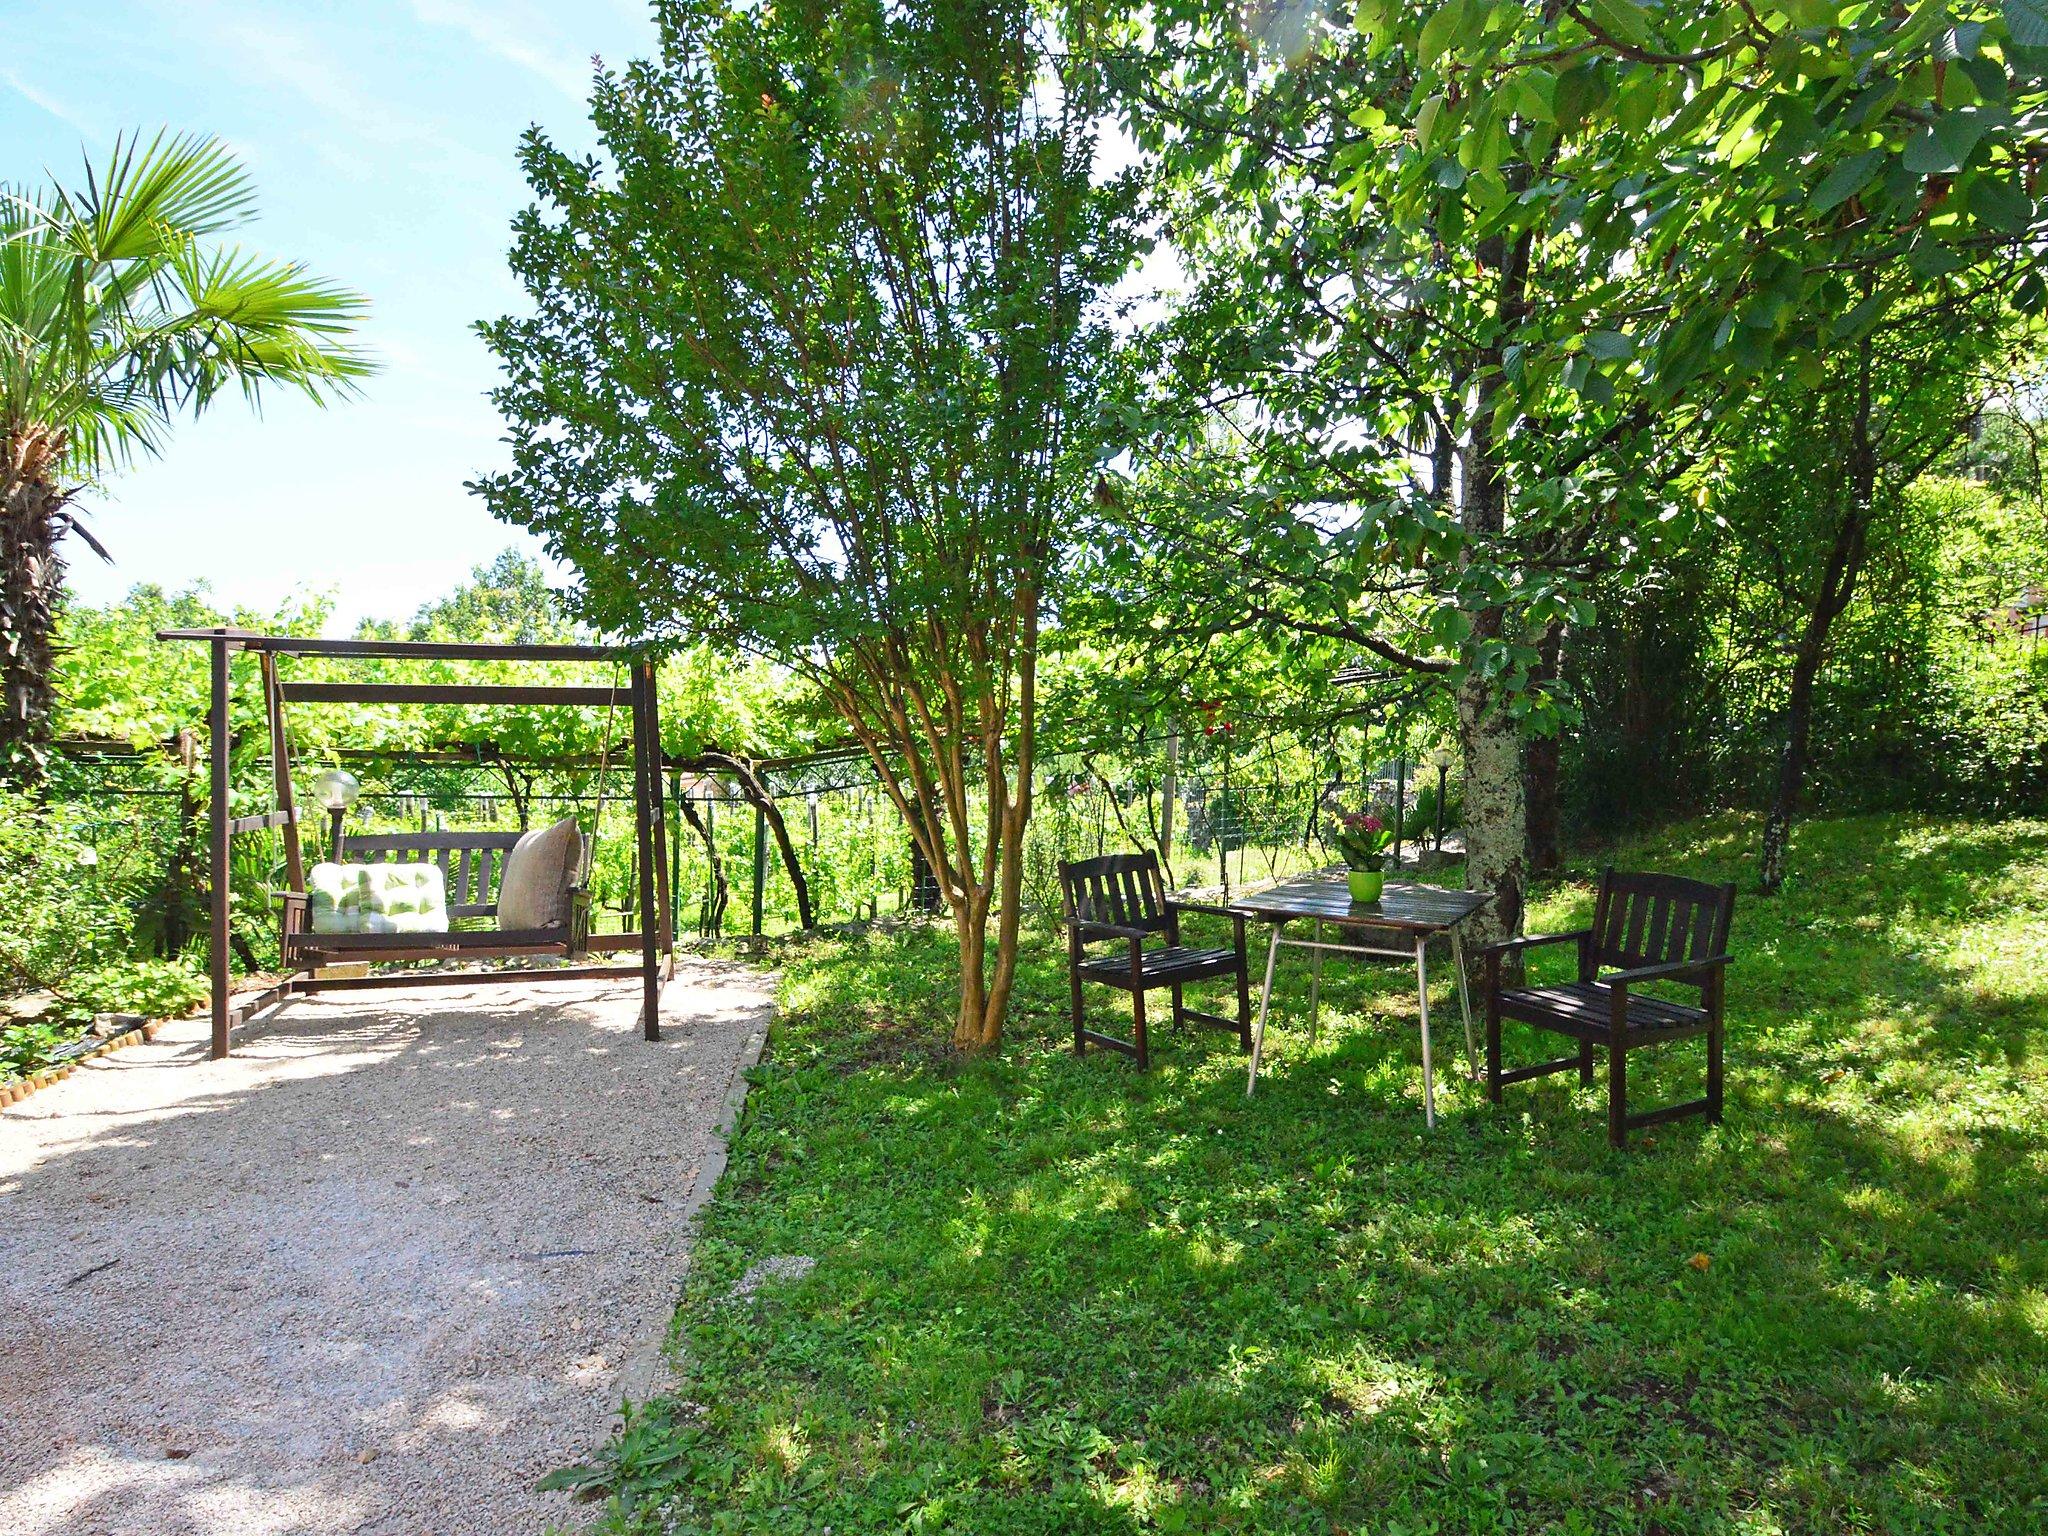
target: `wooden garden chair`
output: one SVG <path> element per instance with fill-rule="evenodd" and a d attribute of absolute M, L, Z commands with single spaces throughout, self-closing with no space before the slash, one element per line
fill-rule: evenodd
<path fill-rule="evenodd" d="M 1622 873 L 1609 868 L 1602 873 L 1592 925 L 1579 931 L 1509 940 L 1484 950 L 1488 1094 L 1498 1104 L 1504 1085 L 1576 1068 L 1584 1085 L 1593 1083 L 1594 1050 L 1607 1048 L 1609 1142 L 1624 1148 L 1628 1131 L 1699 1113 L 1718 1123 L 1723 1113 L 1723 1023 L 1724 975 L 1735 888 L 1653 873 Z M 1702 1035 L 1707 1039 L 1706 1090 L 1704 1098 L 1632 1114 L 1626 1104 L 1626 1064 L 1629 1051 Z M 1503 988 L 1500 975 L 1503 956 L 1566 941 L 1578 945 L 1578 979 L 1558 985 Z M 1576 1039 L 1576 1055 L 1507 1070 L 1501 1067 L 1501 1022 L 1506 1017 Z M 1645 995 L 1636 988 L 1660 981 L 1697 989 L 1697 1006 Z"/>
<path fill-rule="evenodd" d="M 1151 851 L 1060 863 L 1059 870 L 1068 940 L 1075 1053 L 1082 1054 L 1090 1043 L 1132 1056 L 1141 1071 L 1149 1067 L 1145 993 L 1169 987 L 1175 1024 L 1186 1020 L 1237 1032 L 1241 1050 L 1251 1050 L 1251 1011 L 1246 945 L 1246 915 L 1222 907 L 1172 898 L 1165 893 L 1157 856 Z M 1095 982 L 1131 993 L 1134 1035 L 1127 1041 L 1085 1027 L 1083 982 Z M 1190 983 L 1225 976 L 1236 978 L 1237 1019 L 1186 1007 L 1182 989 Z M 1179 916 L 1187 911 L 1230 918 L 1235 938 L 1231 947 L 1203 948 L 1182 945 Z M 1123 951 L 1090 956 L 1089 944 L 1119 940 Z M 1148 939 L 1165 941 L 1147 949 Z"/>

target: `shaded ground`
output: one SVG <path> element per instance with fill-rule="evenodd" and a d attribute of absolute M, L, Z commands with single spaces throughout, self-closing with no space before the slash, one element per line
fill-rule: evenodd
<path fill-rule="evenodd" d="M 662 1044 L 638 1037 L 637 986 L 560 982 L 303 999 L 240 1033 L 229 1062 L 205 1060 L 203 1020 L 171 1027 L 154 1044 L 112 1054 L 0 1116 L 0 1530 L 15 1536 L 109 1533 L 514 1533 L 573 1518 L 565 1495 L 537 1493 L 536 1480 L 601 1440 L 623 1391 L 647 1387 L 685 1263 L 689 1201 L 738 1070 L 767 1023 L 767 983 L 737 966 L 686 965 L 666 994 Z"/>

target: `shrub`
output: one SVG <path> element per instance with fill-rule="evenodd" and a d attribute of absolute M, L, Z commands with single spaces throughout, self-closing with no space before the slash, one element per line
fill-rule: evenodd
<path fill-rule="evenodd" d="M 59 803 L 39 803 L 19 794 L 0 793 L 0 981 L 62 993 L 71 976 L 130 958 L 134 941 L 136 889 L 126 869 L 104 867 L 97 850 L 84 836 L 76 808 Z"/>
<path fill-rule="evenodd" d="M 125 822 L 96 837 L 83 806 L 58 800 L 40 801 L 0 792 L 0 993 L 28 989 L 50 992 L 57 1000 L 38 1017 L 0 1027 L 0 1080 L 38 1071 L 94 1014 L 112 1012 L 159 1018 L 183 1016 L 208 994 L 204 982 L 189 965 L 175 960 L 138 959 L 138 915 L 160 900 L 163 880 L 158 841 Z"/>
<path fill-rule="evenodd" d="M 144 959 L 123 961 L 72 975 L 58 994 L 65 1015 L 84 1019 L 100 1013 L 137 1014 L 153 1020 L 185 1016 L 209 998 L 207 981 L 182 961 Z"/>
<path fill-rule="evenodd" d="M 54 1023 L 35 1020 L 0 1027 L 0 1083 L 26 1077 L 41 1069 L 71 1032 Z"/>

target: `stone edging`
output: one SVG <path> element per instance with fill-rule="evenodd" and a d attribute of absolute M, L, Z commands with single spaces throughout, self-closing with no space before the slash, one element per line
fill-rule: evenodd
<path fill-rule="evenodd" d="M 693 1230 L 729 1160 L 729 1145 L 751 1085 L 748 1074 L 757 1067 L 764 1052 L 776 1011 L 771 1001 L 766 1019 L 755 1028 L 743 1047 L 724 1103 L 696 1178 L 680 1212 L 680 1226 Z M 665 1323 L 660 1334 L 631 1353 L 621 1366 L 617 1388 L 623 1397 L 640 1403 L 657 1394 L 668 1371 L 663 1352 L 668 1331 Z"/>
<path fill-rule="evenodd" d="M 78 1067 L 109 1052 L 134 1044 L 153 1040 L 163 1027 L 164 1020 L 135 1025 L 58 1065 L 45 1068 L 27 1077 L 0 1085 L 0 1109 L 20 1102 L 38 1090 L 67 1078 Z"/>

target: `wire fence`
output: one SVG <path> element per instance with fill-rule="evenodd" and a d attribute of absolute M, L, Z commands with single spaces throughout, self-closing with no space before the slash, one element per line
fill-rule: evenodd
<path fill-rule="evenodd" d="M 1230 729 L 1141 737 L 1113 751 L 1062 751 L 1041 758 L 1023 856 L 1022 905 L 1036 917 L 1057 913 L 1059 861 L 1136 848 L 1158 849 L 1173 887 L 1223 896 L 1336 861 L 1326 843 L 1336 809 L 1374 808 L 1394 826 L 1407 859 L 1457 842 L 1457 808 L 1445 761 L 1420 761 L 1351 726 L 1269 732 L 1247 741 Z M 589 766 L 508 775 L 502 766 L 439 757 L 362 766 L 363 789 L 347 824 L 355 832 L 524 828 L 571 816 L 596 835 L 591 883 L 598 930 L 631 928 L 636 919 L 638 856 L 631 793 L 616 783 L 601 791 Z M 940 912 L 944 905 L 899 813 L 863 754 L 842 751 L 754 765 L 807 884 L 814 921 L 825 924 L 912 918 Z M 669 769 L 663 776 L 676 923 L 683 935 L 780 934 L 800 926 L 795 884 L 782 858 L 767 806 L 754 804 L 734 775 Z M 147 850 L 191 884 L 204 870 L 204 762 L 188 750 L 182 762 L 148 754 L 75 756 L 58 788 L 75 836 Z M 281 838 L 269 833 L 235 840 L 233 878 L 250 944 L 267 928 L 268 898 L 285 880 Z M 269 765 L 255 758 L 237 765 L 238 810 L 268 808 Z M 300 789 L 308 861 L 328 856 L 328 820 Z M 164 899 L 197 911 L 200 890 L 178 894 L 167 879 Z M 190 923 L 157 923 L 170 941 L 191 942 Z"/>

